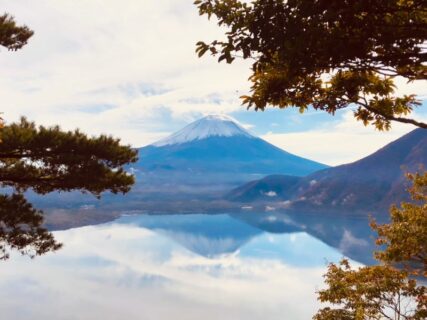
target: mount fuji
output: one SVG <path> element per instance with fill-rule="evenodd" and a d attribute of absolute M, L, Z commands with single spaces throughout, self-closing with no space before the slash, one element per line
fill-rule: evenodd
<path fill-rule="evenodd" d="M 172 191 L 179 193 L 184 193 L 189 190 L 200 192 L 205 191 L 209 192 L 227 189 L 245 182 L 271 174 L 281 174 L 303 176 L 328 166 L 295 155 L 278 148 L 259 138 L 252 135 L 237 120 L 225 115 L 209 115 L 188 125 L 181 130 L 155 143 L 139 149 L 139 160 L 132 168 L 137 180 L 136 189 L 160 192 Z"/>
<path fill-rule="evenodd" d="M 226 137 L 239 136 L 251 138 L 253 137 L 234 119 L 229 116 L 223 115 L 209 115 L 186 126 L 186 127 L 164 139 L 152 144 L 152 146 L 161 147 L 169 145 L 182 144 L 193 141 L 202 140 L 211 137 Z"/>
<path fill-rule="evenodd" d="M 87 213 L 95 211 L 101 213 L 131 211 L 135 210 L 153 213 L 171 212 L 209 212 L 217 208 L 226 209 L 235 204 L 223 200 L 224 195 L 233 189 L 247 182 L 273 174 L 303 176 L 328 167 L 323 164 L 299 157 L 276 147 L 250 133 L 236 120 L 226 115 L 209 115 L 192 123 L 175 133 L 157 142 L 139 149 L 139 160 L 126 169 L 136 177 L 136 182 L 129 194 L 123 195 L 104 194 L 101 201 L 89 195 L 82 195 L 77 192 L 62 194 L 52 194 L 44 197 L 28 194 L 28 198 L 42 208 L 57 212 L 65 208 L 72 210 L 79 208 L 84 211 L 83 217 L 88 217 Z"/>

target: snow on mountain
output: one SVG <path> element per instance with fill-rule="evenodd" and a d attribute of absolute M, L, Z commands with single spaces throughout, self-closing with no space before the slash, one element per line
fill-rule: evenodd
<path fill-rule="evenodd" d="M 188 190 L 192 192 L 200 187 L 208 192 L 215 188 L 223 190 L 229 189 L 245 182 L 271 174 L 284 174 L 302 176 L 327 167 L 320 163 L 299 157 L 274 146 L 248 132 L 235 120 L 229 116 L 219 115 L 209 115 L 190 124 L 183 129 L 156 143 L 139 149 L 139 160 L 133 166 L 145 189 L 157 190 L 163 193 L 167 191 L 178 192 L 177 190 Z"/>
<path fill-rule="evenodd" d="M 157 147 L 159 147 L 168 145 L 181 144 L 196 140 L 200 140 L 215 136 L 226 137 L 236 136 L 253 137 L 249 132 L 247 132 L 239 122 L 231 117 L 226 115 L 209 115 L 188 125 L 181 130 L 151 145 Z"/>

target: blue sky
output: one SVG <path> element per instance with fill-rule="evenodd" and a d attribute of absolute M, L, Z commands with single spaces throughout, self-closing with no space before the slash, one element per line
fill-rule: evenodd
<path fill-rule="evenodd" d="M 221 30 L 211 21 L 199 16 L 192 0 L 89 0 L 74 1 L 52 0 L 40 0 L 36 2 L 29 0 L 0 0 L 1 9 L 13 14 L 18 22 L 28 24 L 36 33 L 24 50 L 16 52 L 0 51 L 2 74 L 0 78 L 0 93 L 3 103 L 2 110 L 6 121 L 14 121 L 24 115 L 40 124 L 50 125 L 59 124 L 65 129 L 79 128 L 90 134 L 108 133 L 121 138 L 123 142 L 140 147 L 162 138 L 204 115 L 214 113 L 227 113 L 241 122 L 253 133 L 288 151 L 332 165 L 353 161 L 368 154 L 414 128 L 406 125 L 395 125 L 390 133 L 379 133 L 356 122 L 352 117 L 350 110 L 339 113 L 334 117 L 318 112 L 311 111 L 301 116 L 296 110 L 283 110 L 271 109 L 264 112 L 247 111 L 240 103 L 239 96 L 248 92 L 249 61 L 236 61 L 233 65 L 217 64 L 215 59 L 208 57 L 199 60 L 195 54 L 195 43 L 200 40 L 208 41 L 221 37 Z M 399 80 L 399 93 L 417 93 L 422 100 L 427 98 L 426 82 L 409 85 Z M 417 112 L 416 116 L 427 120 L 427 111 L 426 105 Z"/>

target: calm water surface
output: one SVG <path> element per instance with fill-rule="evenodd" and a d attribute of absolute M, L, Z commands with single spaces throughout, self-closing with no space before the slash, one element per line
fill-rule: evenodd
<path fill-rule="evenodd" d="M 353 222 L 337 224 L 336 220 L 308 228 L 304 221 L 295 221 L 288 216 L 276 214 L 237 215 L 180 215 L 158 216 L 140 215 L 123 217 L 111 223 L 55 232 L 55 237 L 65 245 L 59 252 L 39 257 L 34 260 L 16 255 L 9 260 L 0 264 L 0 299 L 1 319 L 94 319 L 155 319 L 196 320 L 205 319 L 263 319 L 310 319 L 318 307 L 315 291 L 322 286 L 322 276 L 328 261 L 338 261 L 346 252 L 355 259 L 363 253 L 370 258 L 368 242 L 348 226 L 356 226 Z"/>

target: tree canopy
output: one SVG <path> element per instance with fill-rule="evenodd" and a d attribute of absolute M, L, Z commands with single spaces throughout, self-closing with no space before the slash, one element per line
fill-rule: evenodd
<path fill-rule="evenodd" d="M 79 190 L 83 192 L 89 192 L 98 197 L 105 191 L 127 193 L 134 182 L 134 177 L 125 171 L 124 166 L 137 160 L 137 151 L 128 146 L 121 145 L 119 140 L 108 136 L 89 137 L 77 130 L 73 131 L 63 131 L 58 126 L 50 127 L 38 126 L 22 117 L 19 123 L 13 123 L 3 126 L 0 130 L 0 186 L 10 194 L 0 196 L 0 259 L 7 259 L 9 255 L 8 249 L 15 249 L 31 257 L 59 249 L 61 245 L 56 242 L 51 234 L 43 226 L 43 214 L 26 201 L 22 193 L 30 189 L 39 194 L 44 194 L 54 191 L 66 191 Z"/>
<path fill-rule="evenodd" d="M 77 190 L 88 191 L 99 197 L 101 192 L 108 190 L 114 193 L 127 192 L 134 182 L 133 177 L 124 171 L 123 166 L 130 162 L 135 162 L 137 158 L 137 152 L 129 147 L 121 145 L 119 140 L 103 135 L 91 138 L 77 130 L 73 132 L 64 132 L 57 126 L 49 128 L 43 126 L 39 127 L 23 118 L 19 123 L 13 123 L 0 129 L 0 136 L 2 140 L 0 144 L 0 158 L 2 165 L 0 169 L 0 185 L 5 186 L 10 186 L 19 191 L 24 191 L 30 188 L 36 192 L 42 194 L 58 190 L 63 191 Z"/>
<path fill-rule="evenodd" d="M 379 226 L 375 221 L 371 224 L 378 233 L 377 244 L 383 246 L 383 250 L 376 252 L 376 258 L 383 264 L 376 266 L 370 266 L 352 269 L 348 261 L 344 260 L 338 265 L 333 263 L 329 265 L 325 278 L 326 288 L 318 292 L 320 301 L 329 303 L 337 307 L 327 307 L 322 309 L 314 316 L 314 320 L 351 319 L 361 320 L 368 319 L 404 319 L 419 320 L 427 318 L 427 289 L 425 282 L 427 274 L 427 171 L 422 174 L 408 174 L 408 178 L 413 183 L 409 191 L 412 197 L 412 202 L 402 203 L 400 207 L 395 206 L 391 208 L 391 222 Z M 423 279 L 418 284 L 414 276 Z"/>
<path fill-rule="evenodd" d="M 398 270 L 389 266 L 373 266 L 363 267 L 353 270 L 347 260 L 343 260 L 339 265 L 334 264 L 330 264 L 325 277 L 328 288 L 319 292 L 319 301 L 326 302 L 342 307 L 336 308 L 327 307 L 322 309 L 314 316 L 313 320 L 349 320 L 388 319 L 392 320 L 397 319 L 424 319 L 427 315 L 427 302 L 424 298 L 427 293 L 426 287 L 417 285 L 416 281 L 412 279 L 408 279 L 405 271 Z"/>
<path fill-rule="evenodd" d="M 269 105 L 282 108 L 297 107 L 302 113 L 310 107 L 333 114 L 338 110 L 355 105 L 354 116 L 366 125 L 371 124 L 381 130 L 389 130 L 392 120 L 427 128 L 427 124 L 408 117 L 415 107 L 421 105 L 414 95 L 396 96 L 394 81 L 396 77 L 402 77 L 409 81 L 427 80 L 427 8 L 427 0 L 389 0 L 385 1 L 365 0 L 344 0 L 340 1 L 320 0 L 255 0 L 251 1 L 229 0 L 195 0 L 200 14 L 216 18 L 218 24 L 226 29 L 226 38 L 208 43 L 198 41 L 196 51 L 200 57 L 208 52 L 218 57 L 218 61 L 233 62 L 236 57 L 253 60 L 251 80 L 251 94 L 242 97 L 244 105 L 263 111 Z"/>
<path fill-rule="evenodd" d="M 377 259 L 384 262 L 398 264 L 402 264 L 406 270 L 417 276 L 423 276 L 427 278 L 427 173 L 421 174 L 407 174 L 409 180 L 412 181 L 412 186 L 409 190 L 413 202 L 408 202 L 402 203 L 400 207 L 394 206 L 390 209 L 391 223 L 380 225 L 374 221 L 371 225 L 378 234 L 377 244 L 381 246 L 385 246 L 385 250 L 379 251 L 376 254 Z"/>
<path fill-rule="evenodd" d="M 19 26 L 11 15 L 6 13 L 0 16 L 0 45 L 7 48 L 9 50 L 15 51 L 21 48 L 27 44 L 29 38 L 33 36 L 34 32 L 24 25 L 23 26 Z"/>
<path fill-rule="evenodd" d="M 30 203 L 28 203 L 22 194 L 13 194 L 11 195 L 0 195 L 0 260 L 4 260 L 9 259 L 9 250 L 18 250 L 21 254 L 33 257 L 46 253 L 50 251 L 57 251 L 62 245 L 56 241 L 51 233 L 47 229 L 43 227 L 43 212 L 34 208 Z"/>

